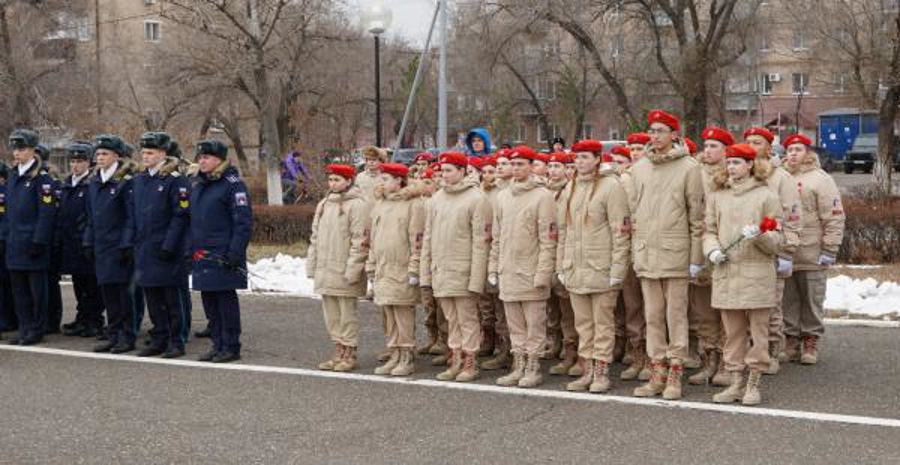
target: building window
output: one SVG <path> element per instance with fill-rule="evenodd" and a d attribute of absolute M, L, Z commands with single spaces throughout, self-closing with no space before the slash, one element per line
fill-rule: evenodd
<path fill-rule="evenodd" d="M 619 57 L 622 53 L 624 49 L 624 37 L 621 35 L 617 35 L 612 38 L 610 48 L 611 46 L 610 53 L 613 58 Z"/>
<path fill-rule="evenodd" d="M 537 129 L 539 137 L 540 142 L 548 143 L 552 138 L 559 137 L 561 133 L 560 126 L 551 124 L 550 129 L 552 133 L 548 136 L 543 129 L 543 125 L 538 122 L 537 125 Z"/>
<path fill-rule="evenodd" d="M 614 129 L 612 127 L 609 131 L 609 140 L 614 141 L 618 141 L 620 138 L 620 133 L 618 129 Z"/>
<path fill-rule="evenodd" d="M 551 100 L 557 98 L 557 86 L 556 82 L 549 78 L 542 78 L 537 79 L 537 94 L 538 98 L 543 99 Z"/>
<path fill-rule="evenodd" d="M 808 94 L 808 73 L 792 73 L 792 94 L 797 95 L 804 94 L 804 95 Z"/>
<path fill-rule="evenodd" d="M 772 49 L 772 38 L 770 34 L 764 31 L 760 36 L 760 52 L 766 52 Z"/>
<path fill-rule="evenodd" d="M 515 141 L 518 142 L 523 142 L 527 140 L 527 129 L 526 125 L 522 124 L 520 124 L 517 128 L 517 136 Z"/>
<path fill-rule="evenodd" d="M 807 50 L 807 44 L 805 36 L 801 30 L 795 30 L 793 33 L 792 42 L 793 50 L 798 51 Z"/>
<path fill-rule="evenodd" d="M 762 73 L 760 77 L 760 93 L 764 95 L 772 95 L 775 80 L 774 79 L 775 75 L 768 73 Z"/>
<path fill-rule="evenodd" d="M 159 21 L 151 20 L 145 20 L 144 23 L 145 40 L 148 42 L 159 42 L 161 38 L 161 24 Z"/>
<path fill-rule="evenodd" d="M 581 136 L 582 140 L 587 139 L 593 139 L 593 126 L 590 124 L 584 124 L 583 123 Z"/>
<path fill-rule="evenodd" d="M 76 26 L 77 28 L 77 34 L 78 40 L 83 42 L 90 41 L 92 36 L 91 27 L 91 22 L 87 19 L 79 19 Z"/>
<path fill-rule="evenodd" d="M 835 73 L 835 93 L 844 93 L 846 90 L 846 86 L 848 77 L 847 73 Z"/>

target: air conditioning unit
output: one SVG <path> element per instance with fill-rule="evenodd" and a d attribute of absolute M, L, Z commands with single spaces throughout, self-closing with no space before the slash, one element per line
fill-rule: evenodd
<path fill-rule="evenodd" d="M 772 82 L 780 82 L 781 78 L 781 75 L 778 73 L 771 73 L 767 76 L 769 76 L 769 81 Z"/>
<path fill-rule="evenodd" d="M 157 3 L 157 0 L 144 0 L 145 7 L 146 6 L 151 6 Z"/>

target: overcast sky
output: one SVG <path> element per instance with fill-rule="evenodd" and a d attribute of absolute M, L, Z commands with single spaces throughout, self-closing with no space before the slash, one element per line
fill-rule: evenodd
<path fill-rule="evenodd" d="M 383 3 L 393 11 L 393 22 L 388 32 L 389 36 L 400 35 L 410 41 L 415 45 L 423 46 L 427 36 L 429 26 L 436 2 L 432 0 L 383 0 Z M 375 2 L 377 0 L 350 0 L 350 5 L 355 4 L 357 9 L 354 13 L 358 16 L 360 9 Z M 436 42 L 437 35 L 431 39 Z"/>

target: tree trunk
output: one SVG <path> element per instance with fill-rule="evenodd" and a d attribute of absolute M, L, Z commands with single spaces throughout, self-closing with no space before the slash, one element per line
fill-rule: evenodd
<path fill-rule="evenodd" d="M 898 105 L 900 105 L 900 84 L 896 84 L 889 89 L 885 98 L 882 102 L 879 113 L 878 151 L 873 173 L 874 182 L 879 190 L 886 195 L 891 195 L 893 192 L 892 177 L 894 158 L 900 148 L 897 143 L 894 128 L 898 115 Z"/>
<path fill-rule="evenodd" d="M 15 88 L 14 106 L 13 111 L 16 119 L 12 122 L 15 126 L 31 128 L 33 124 L 30 105 L 28 99 L 28 93 L 20 78 L 15 62 L 12 50 L 12 44 L 9 29 L 6 4 L 0 7 L 0 40 L 2 40 L 2 53 L 9 78 Z"/>
<path fill-rule="evenodd" d="M 260 29 L 260 20 L 256 0 L 249 0 L 248 5 L 250 20 L 250 29 L 254 39 L 254 78 L 257 88 L 260 105 L 259 123 L 261 140 L 260 157 L 261 164 L 265 166 L 267 183 L 267 204 L 272 205 L 283 205 L 283 195 L 280 171 L 280 159 L 281 143 L 278 125 L 278 118 L 269 80 L 268 72 L 265 61 L 265 52 Z"/>

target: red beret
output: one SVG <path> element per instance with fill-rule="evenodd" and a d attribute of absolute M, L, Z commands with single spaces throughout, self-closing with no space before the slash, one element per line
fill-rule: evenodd
<path fill-rule="evenodd" d="M 467 161 L 468 161 L 469 166 L 471 166 L 479 170 L 481 170 L 483 166 L 482 158 L 480 157 L 476 157 L 472 156 L 474 157 L 468 157 Z"/>
<path fill-rule="evenodd" d="M 572 150 L 574 152 L 581 152 L 602 153 L 603 149 L 603 145 L 602 142 L 594 140 L 582 140 L 573 145 Z"/>
<path fill-rule="evenodd" d="M 732 134 L 726 130 L 713 126 L 704 129 L 702 135 L 703 139 L 710 140 L 716 140 L 722 143 L 726 146 L 729 146 L 735 144 L 734 138 Z"/>
<path fill-rule="evenodd" d="M 749 161 L 753 161 L 756 158 L 757 154 L 756 150 L 751 146 L 747 144 L 737 144 L 726 147 L 726 157 L 733 157 L 742 158 Z"/>
<path fill-rule="evenodd" d="M 678 118 L 662 110 L 652 110 L 648 115 L 648 125 L 655 123 L 660 123 L 665 125 L 669 127 L 674 131 L 680 131 L 680 126 Z"/>
<path fill-rule="evenodd" d="M 489 156 L 485 157 L 481 157 L 483 158 L 481 160 L 482 168 L 486 166 L 496 166 L 497 164 L 497 157 L 495 156 Z"/>
<path fill-rule="evenodd" d="M 697 150 L 696 142 L 695 144 L 690 138 L 686 137 L 683 138 L 683 139 L 688 149 L 690 154 L 696 154 Z"/>
<path fill-rule="evenodd" d="M 416 155 L 413 162 L 414 163 L 421 161 L 425 161 L 429 163 L 431 163 L 434 159 L 433 155 L 427 152 L 423 152 Z"/>
<path fill-rule="evenodd" d="M 527 146 L 518 146 L 509 150 L 508 154 L 506 155 L 509 159 L 522 158 L 530 160 L 536 159 L 536 154 L 533 149 Z"/>
<path fill-rule="evenodd" d="M 571 163 L 573 162 L 571 154 L 563 152 L 552 153 L 551 157 L 550 162 L 565 164 Z"/>
<path fill-rule="evenodd" d="M 450 164 L 455 165 L 459 167 L 468 167 L 468 161 L 466 155 L 462 153 L 456 152 L 445 152 L 440 155 L 440 160 L 439 158 L 441 164 Z"/>
<path fill-rule="evenodd" d="M 423 177 L 426 179 L 432 179 L 433 177 L 434 171 L 433 169 L 429 167 L 424 172 Z"/>
<path fill-rule="evenodd" d="M 437 161 L 430 164 L 429 168 L 433 170 L 439 170 L 440 168 L 440 163 L 441 162 Z"/>
<path fill-rule="evenodd" d="M 326 165 L 326 173 L 331 174 L 337 175 L 345 178 L 351 180 L 355 178 L 356 172 L 352 166 L 348 165 Z"/>
<path fill-rule="evenodd" d="M 612 149 L 611 152 L 613 155 L 617 155 L 629 158 L 631 158 L 631 154 L 630 149 L 626 148 L 628 147 L 617 146 Z"/>
<path fill-rule="evenodd" d="M 510 149 L 503 148 L 503 149 L 498 150 L 494 156 L 495 160 L 501 158 L 508 158 L 508 155 L 510 151 Z"/>
<path fill-rule="evenodd" d="M 639 144 L 641 145 L 645 145 L 650 142 L 650 136 L 645 133 L 633 133 L 628 135 L 627 140 L 628 145 L 635 145 Z"/>
<path fill-rule="evenodd" d="M 551 157 L 552 158 L 551 154 L 545 153 L 535 153 L 534 160 L 543 162 L 548 165 L 551 161 Z"/>
<path fill-rule="evenodd" d="M 381 171 L 392 176 L 404 178 L 408 176 L 409 168 L 402 164 L 392 163 L 381 164 Z"/>
<path fill-rule="evenodd" d="M 756 135 L 764 138 L 771 144 L 774 140 L 774 134 L 768 130 L 764 128 L 760 127 L 752 127 L 744 132 L 744 138 L 745 140 L 750 136 Z"/>
<path fill-rule="evenodd" d="M 788 137 L 784 140 L 783 144 L 784 148 L 794 144 L 802 144 L 806 146 L 812 146 L 812 141 L 807 136 L 800 134 L 796 134 Z"/>
<path fill-rule="evenodd" d="M 601 156 L 601 163 L 615 163 L 615 161 L 610 154 L 604 154 L 602 155 Z"/>

